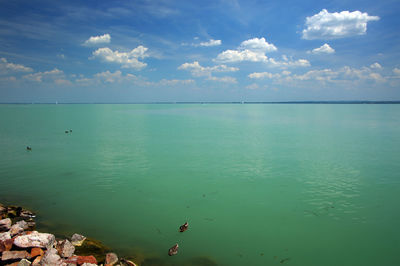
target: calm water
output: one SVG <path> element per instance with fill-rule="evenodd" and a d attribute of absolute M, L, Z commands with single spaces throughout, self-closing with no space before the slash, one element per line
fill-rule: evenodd
<path fill-rule="evenodd" d="M 133 254 L 139 262 L 147 258 L 144 265 L 195 265 L 256 265 L 352 266 L 400 265 L 400 117 L 400 105 L 296 105 L 292 104 L 260 105 L 194 105 L 0 105 L 0 202 L 19 204 L 37 211 L 41 228 L 68 235 L 76 232 L 100 239 L 121 255 Z M 167 249 L 176 243 L 180 245 L 179 255 L 168 258 Z M 190 229 L 182 234 L 178 232 L 178 226 L 189 221 Z M 25 150 L 26 145 L 33 147 L 31 152 Z M 69 129 L 74 130 L 69 135 L 63 132 Z"/>

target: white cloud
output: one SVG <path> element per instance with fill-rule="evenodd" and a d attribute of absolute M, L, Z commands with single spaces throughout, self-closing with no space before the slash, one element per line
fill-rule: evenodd
<path fill-rule="evenodd" d="M 209 80 L 223 82 L 231 83 L 235 83 L 237 82 L 235 78 L 226 76 L 224 77 L 217 77 L 213 76 L 213 73 L 230 72 L 235 72 L 239 70 L 239 68 L 233 67 L 229 67 L 225 65 L 218 65 L 211 67 L 204 67 L 200 65 L 198 61 L 194 61 L 193 63 L 185 63 L 178 67 L 179 70 L 186 70 L 190 71 L 193 76 L 198 77 L 206 77 L 208 81 Z"/>
<path fill-rule="evenodd" d="M 195 81 L 191 79 L 183 80 L 174 79 L 170 80 L 166 79 L 163 79 L 159 81 L 158 84 L 164 86 L 170 86 L 187 85 L 194 84 L 195 82 Z"/>
<path fill-rule="evenodd" d="M 149 49 L 143 46 L 139 46 L 129 52 L 125 52 L 113 51 L 108 47 L 100 48 L 93 52 L 93 57 L 98 57 L 107 62 L 117 63 L 122 64 L 122 68 L 133 68 L 139 70 L 147 66 L 147 64 L 138 60 L 148 57 L 148 54 L 145 52 Z"/>
<path fill-rule="evenodd" d="M 212 75 L 213 72 L 234 72 L 239 70 L 239 68 L 233 67 L 229 67 L 225 65 L 219 65 L 211 67 L 204 67 L 200 65 L 198 61 L 194 61 L 193 63 L 185 63 L 178 67 L 179 70 L 186 70 L 190 71 L 192 75 L 197 77 L 206 76 L 208 77 Z"/>
<path fill-rule="evenodd" d="M 103 34 L 105 35 L 97 36 L 93 36 L 91 37 L 87 40 L 84 43 L 85 46 L 94 46 L 96 45 L 110 43 L 111 39 L 111 36 L 108 34 Z"/>
<path fill-rule="evenodd" d="M 399 68 L 395 68 L 392 70 L 394 74 L 400 76 L 400 69 Z"/>
<path fill-rule="evenodd" d="M 264 54 L 267 52 L 272 52 L 277 50 L 276 46 L 269 43 L 263 38 L 254 38 L 242 42 L 237 50 L 228 50 L 224 51 L 218 55 L 215 61 L 224 62 L 239 62 L 243 61 L 258 62 L 268 62 L 268 57 Z"/>
<path fill-rule="evenodd" d="M 311 53 L 316 54 L 331 54 L 335 52 L 335 50 L 330 46 L 328 45 L 330 44 L 325 43 L 325 44 L 318 48 L 313 49 L 311 52 Z"/>
<path fill-rule="evenodd" d="M 251 83 L 253 84 L 248 84 L 250 85 L 246 86 L 246 89 L 254 90 L 259 89 L 259 85 L 255 83 Z"/>
<path fill-rule="evenodd" d="M 382 66 L 378 63 L 376 62 L 372 64 L 371 63 L 370 68 L 375 69 L 382 69 Z"/>
<path fill-rule="evenodd" d="M 17 72 L 32 72 L 33 70 L 33 69 L 20 64 L 16 64 L 8 62 L 6 58 L 0 58 L 0 73 Z"/>
<path fill-rule="evenodd" d="M 314 15 L 306 18 L 306 24 L 305 22 L 306 29 L 303 30 L 302 34 L 302 38 L 307 40 L 318 39 L 334 39 L 366 34 L 367 28 L 367 22 L 372 21 L 376 21 L 380 19 L 378 16 L 369 16 L 368 13 L 361 13 L 360 11 L 356 11 L 352 12 L 346 11 L 330 13 L 324 8 L 320 13 Z"/>
<path fill-rule="evenodd" d="M 222 44 L 221 40 L 215 40 L 211 39 L 207 42 L 202 42 L 198 45 L 201 46 L 209 47 L 212 46 L 218 46 Z"/>
<path fill-rule="evenodd" d="M 52 69 L 54 70 L 49 71 L 33 73 L 34 74 L 25 75 L 23 78 L 27 80 L 39 82 L 47 81 L 51 81 L 60 80 L 64 78 L 64 76 L 65 76 L 63 71 L 56 68 Z"/>
<path fill-rule="evenodd" d="M 208 76 L 208 80 L 216 81 L 220 82 L 229 83 L 237 83 L 237 82 L 236 78 L 227 76 L 221 77 L 210 76 L 209 78 Z"/>
<path fill-rule="evenodd" d="M 297 60 L 289 59 L 285 56 L 283 56 L 284 61 L 276 61 L 275 59 L 271 58 L 268 60 L 269 65 L 272 67 L 286 68 L 291 67 L 308 67 L 311 65 L 309 61 L 305 59 L 299 59 Z"/>
<path fill-rule="evenodd" d="M 280 78 L 281 76 L 280 74 L 276 73 L 275 74 L 267 72 L 256 72 L 248 75 L 249 78 L 256 79 L 267 79 Z"/>
<path fill-rule="evenodd" d="M 244 41 L 243 41 L 239 47 L 240 50 L 247 50 L 263 52 L 263 53 L 277 51 L 277 50 L 276 46 L 267 42 L 264 37 L 262 38 L 255 38 Z"/>

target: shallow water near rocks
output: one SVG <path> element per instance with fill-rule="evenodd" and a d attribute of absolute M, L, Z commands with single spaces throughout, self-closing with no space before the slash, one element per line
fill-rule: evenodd
<path fill-rule="evenodd" d="M 400 247 L 400 207 L 400 105 L 250 104 L 232 104 L 66 105 L 0 105 L 0 202 L 24 206 L 36 211 L 39 228 L 61 235 L 83 234 L 100 240 L 121 256 L 133 257 L 144 265 L 321 265 L 400 265 L 398 254 Z M 167 252 L 175 243 L 179 243 L 179 254 L 170 258 Z M 178 229 L 185 221 L 189 221 L 189 229 L 182 234 Z M 31 151 L 25 150 L 28 145 L 32 147 Z"/>

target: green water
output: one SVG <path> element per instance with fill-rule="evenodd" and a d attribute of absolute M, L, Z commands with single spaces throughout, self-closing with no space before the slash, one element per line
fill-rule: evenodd
<path fill-rule="evenodd" d="M 400 265 L 400 131 L 400 105 L 248 104 L 154 105 L 0 105 L 0 202 L 19 204 L 37 211 L 41 227 L 67 236 L 76 232 L 102 240 L 120 255 L 132 255 L 145 265 L 228 265 L 302 265 L 306 266 L 337 265 L 361 266 L 378 265 Z M 166 251 L 176 243 L 180 245 L 179 255 L 169 258 Z M 189 231 L 178 233 L 178 226 L 189 221 Z M 28 144 L 32 147 L 32 151 L 25 150 Z M 72 128 L 72 134 L 63 132 Z"/>

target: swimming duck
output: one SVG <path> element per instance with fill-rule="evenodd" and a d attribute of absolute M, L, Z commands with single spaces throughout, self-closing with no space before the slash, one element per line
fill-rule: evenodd
<path fill-rule="evenodd" d="M 33 149 L 29 146 L 27 146 L 26 148 L 27 150 L 31 150 Z"/>
<path fill-rule="evenodd" d="M 179 247 L 177 243 L 174 245 L 174 246 L 169 249 L 168 254 L 170 256 L 176 255 L 178 252 L 178 247 Z"/>
<path fill-rule="evenodd" d="M 188 222 L 185 222 L 184 224 L 179 227 L 179 231 L 182 232 L 186 231 L 188 228 Z"/>

